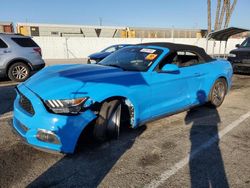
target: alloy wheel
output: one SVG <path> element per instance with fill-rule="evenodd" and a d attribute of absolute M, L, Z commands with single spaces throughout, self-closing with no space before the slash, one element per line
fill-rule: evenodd
<path fill-rule="evenodd" d="M 212 100 L 214 105 L 217 106 L 218 106 L 223 102 L 226 92 L 225 84 L 221 81 L 219 81 L 215 83 L 214 88 L 212 94 Z"/>
<path fill-rule="evenodd" d="M 21 65 L 18 65 L 14 67 L 12 71 L 12 74 L 15 79 L 21 80 L 25 79 L 28 75 L 28 71 L 27 68 Z"/>

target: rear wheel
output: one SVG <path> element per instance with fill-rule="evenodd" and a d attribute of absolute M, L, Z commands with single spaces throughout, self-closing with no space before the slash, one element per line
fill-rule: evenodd
<path fill-rule="evenodd" d="M 24 63 L 20 62 L 17 62 L 10 66 L 10 68 L 8 70 L 8 77 L 13 81 L 20 82 L 24 81 L 29 78 L 30 74 L 30 70 L 29 66 Z"/>
<path fill-rule="evenodd" d="M 102 141 L 103 141 L 119 137 L 121 121 L 121 117 L 122 105 L 121 101 L 117 100 L 111 100 L 113 101 L 108 101 L 103 103 L 99 112 L 99 115 L 96 121 L 94 128 L 94 136 L 97 140 Z"/>
<path fill-rule="evenodd" d="M 211 91 L 210 94 L 210 102 L 213 107 L 218 107 L 223 103 L 227 90 L 227 84 L 225 79 L 221 78 L 220 78 L 218 79 L 217 79 L 213 86 Z"/>

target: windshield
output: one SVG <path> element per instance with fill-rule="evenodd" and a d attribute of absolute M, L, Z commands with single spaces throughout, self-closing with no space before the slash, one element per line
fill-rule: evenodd
<path fill-rule="evenodd" d="M 111 53 L 117 50 L 116 47 L 117 46 L 113 46 L 106 48 L 100 52 L 107 52 Z"/>
<path fill-rule="evenodd" d="M 98 64 L 108 66 L 112 66 L 120 68 L 124 70 L 131 71 L 147 71 L 148 69 L 153 63 L 160 55 L 162 52 L 162 50 L 151 48 L 145 48 L 137 46 L 135 47 L 136 46 L 132 47 L 127 47 L 120 50 L 116 52 L 99 62 Z"/>
<path fill-rule="evenodd" d="M 246 48 L 250 47 L 250 38 L 248 38 L 244 41 L 243 42 L 241 45 L 241 47 L 246 47 Z"/>

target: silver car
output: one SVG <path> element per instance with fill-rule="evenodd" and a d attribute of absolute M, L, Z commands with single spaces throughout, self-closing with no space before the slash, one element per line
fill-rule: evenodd
<path fill-rule="evenodd" d="M 31 38 L 22 35 L 16 34 L 6 34 L 0 33 L 0 77 L 8 76 L 11 80 L 19 82 L 25 81 L 28 77 L 29 78 L 32 72 L 37 71 L 41 69 L 46 65 L 42 58 L 41 49 Z"/>

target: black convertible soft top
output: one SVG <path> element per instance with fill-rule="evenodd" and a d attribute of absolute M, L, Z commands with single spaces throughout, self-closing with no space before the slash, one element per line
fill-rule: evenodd
<path fill-rule="evenodd" d="M 183 50 L 188 51 L 194 52 L 198 55 L 203 59 L 206 61 L 210 61 L 213 60 L 205 51 L 204 49 L 196 46 L 191 45 L 179 44 L 174 43 L 160 42 L 154 42 L 150 43 L 144 43 L 138 44 L 136 45 L 151 46 L 157 46 L 167 48 L 172 52 L 181 51 Z"/>

